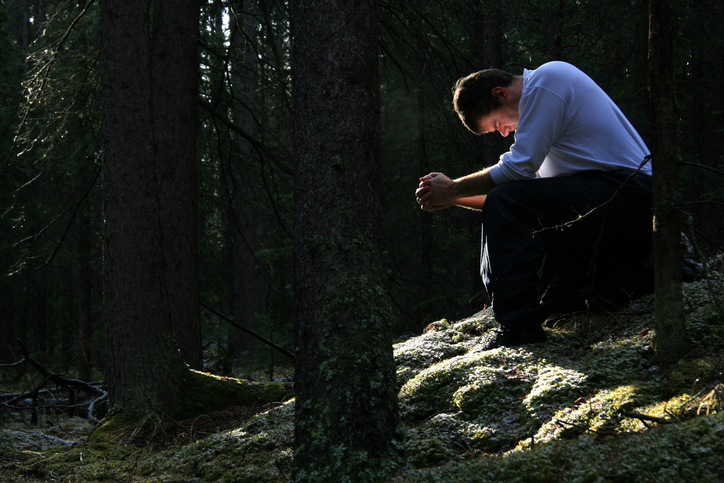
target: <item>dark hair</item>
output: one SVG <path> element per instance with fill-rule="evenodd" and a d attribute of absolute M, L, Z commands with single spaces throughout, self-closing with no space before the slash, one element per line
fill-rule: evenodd
<path fill-rule="evenodd" d="M 477 134 L 476 125 L 478 119 L 503 106 L 497 97 L 492 96 L 492 90 L 496 87 L 508 87 L 515 80 L 513 75 L 498 69 L 488 69 L 479 71 L 459 79 L 453 88 L 453 101 L 454 109 L 467 129 Z"/>

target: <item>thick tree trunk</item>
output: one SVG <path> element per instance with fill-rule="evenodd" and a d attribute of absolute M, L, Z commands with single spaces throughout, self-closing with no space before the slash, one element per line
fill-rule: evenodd
<path fill-rule="evenodd" d="M 649 67 L 654 139 L 652 151 L 654 166 L 654 230 L 656 334 L 655 346 L 657 359 L 663 364 L 674 363 L 689 351 L 689 339 L 685 324 L 682 285 L 682 258 L 678 149 L 676 116 L 674 58 L 675 20 L 673 10 L 673 0 L 650 0 Z"/>
<path fill-rule="evenodd" d="M 101 56 L 102 79 L 103 187 L 103 239 L 104 317 L 107 345 L 109 397 L 113 410 L 131 418 L 141 417 L 150 413 L 178 416 L 181 411 L 181 392 L 188 370 L 180 357 L 172 329 L 166 292 L 157 185 L 154 158 L 153 128 L 151 110 L 151 88 L 149 26 L 149 0 L 104 0 L 101 4 L 102 51 Z"/>
<path fill-rule="evenodd" d="M 297 351 L 295 369 L 296 418 L 293 480 L 299 482 L 339 481 L 385 481 L 403 462 L 403 438 L 398 416 L 394 361 L 392 355 L 388 301 L 383 288 L 380 248 L 381 204 L 377 2 L 373 0 L 332 0 L 320 2 L 292 1 L 294 139 L 295 161 L 295 222 L 294 245 L 295 267 L 295 335 Z"/>
<path fill-rule="evenodd" d="M 170 312 L 174 331 L 183 360 L 193 369 L 202 369 L 202 355 L 198 263 L 198 229 L 196 145 L 199 66 L 198 44 L 200 5 L 198 0 L 168 0 L 154 3 L 153 16 L 154 20 L 152 56 L 153 110 L 155 145 L 155 156 L 158 173 L 160 208 Z"/>

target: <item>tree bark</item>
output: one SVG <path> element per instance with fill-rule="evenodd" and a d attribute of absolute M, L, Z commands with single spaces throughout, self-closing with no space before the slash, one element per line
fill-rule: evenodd
<path fill-rule="evenodd" d="M 503 51 L 503 20 L 505 16 L 505 7 L 501 5 L 477 0 L 471 12 L 470 43 L 471 54 L 474 71 L 492 68 L 502 69 L 504 64 Z"/>
<path fill-rule="evenodd" d="M 151 413 L 165 414 L 173 418 L 181 413 L 181 388 L 189 371 L 180 357 L 173 335 L 166 291 L 157 184 L 154 157 L 154 142 L 151 103 L 151 63 L 149 34 L 150 18 L 149 0 L 104 0 L 101 4 L 101 38 L 103 169 L 103 239 L 104 321 L 106 330 L 109 396 L 112 410 L 130 418 L 141 417 Z"/>
<path fill-rule="evenodd" d="M 90 215 L 90 210 L 88 202 L 84 202 L 84 206 L 81 207 L 80 224 L 78 232 L 77 245 L 78 266 L 77 271 L 78 288 L 77 307 L 78 320 L 77 341 L 79 357 L 78 363 L 79 379 L 86 381 L 90 381 L 92 377 L 91 345 L 92 341 L 92 281 Z"/>
<path fill-rule="evenodd" d="M 260 332 L 258 320 L 267 315 L 267 283 L 263 267 L 257 257 L 257 252 L 262 244 L 266 216 L 262 201 L 263 191 L 261 173 L 261 160 L 256 149 L 248 139 L 233 132 L 232 137 L 235 148 L 231 158 L 229 178 L 234 182 L 230 188 L 232 204 L 233 222 L 231 227 L 233 235 L 233 292 L 234 318 L 238 323 L 254 332 Z M 257 70 L 256 37 L 255 29 L 257 21 L 253 13 L 255 8 L 249 0 L 236 0 L 233 4 L 233 13 L 231 26 L 233 55 L 231 59 L 233 96 L 240 101 L 233 106 L 234 123 L 256 139 L 259 133 L 258 124 L 254 117 L 259 104 L 259 86 Z M 257 340 L 245 332 L 237 330 L 230 344 L 230 353 L 235 357 L 241 354 L 252 355 L 258 347 Z"/>
<path fill-rule="evenodd" d="M 654 185 L 654 232 L 656 336 L 654 344 L 658 361 L 663 364 L 669 364 L 679 360 L 689 351 L 689 339 L 685 323 L 682 287 L 682 258 L 678 148 L 676 117 L 674 57 L 675 19 L 673 9 L 673 0 L 649 0 L 649 73 L 653 124 L 653 145 L 652 150 Z"/>
<path fill-rule="evenodd" d="M 295 211 L 294 251 L 295 267 L 295 375 L 296 413 L 293 482 L 344 481 L 376 481 L 388 479 L 404 462 L 402 430 L 399 421 L 394 361 L 392 355 L 389 302 L 382 287 L 381 238 L 380 120 L 379 101 L 377 3 L 373 0 L 330 0 L 315 2 L 300 0 L 291 3 L 293 48 L 293 83 L 295 183 L 294 191 Z"/>
<path fill-rule="evenodd" d="M 564 4 L 564 0 L 559 0 L 557 6 L 551 5 L 548 21 L 548 30 L 549 60 L 563 60 L 563 32 Z"/>
<path fill-rule="evenodd" d="M 161 223 L 163 235 L 166 275 L 172 324 L 183 360 L 193 369 L 202 370 L 202 353 L 198 263 L 198 199 L 196 149 L 199 66 L 198 44 L 200 5 L 199 0 L 167 0 L 154 3 L 153 17 L 154 21 L 152 55 L 153 110 L 155 157 L 158 170 Z"/>

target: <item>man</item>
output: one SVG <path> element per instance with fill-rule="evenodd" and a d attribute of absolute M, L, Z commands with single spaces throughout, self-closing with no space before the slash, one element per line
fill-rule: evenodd
<path fill-rule="evenodd" d="M 653 276 L 648 263 L 652 249 L 652 211 L 651 166 L 645 160 L 650 150 L 617 106 L 597 84 L 578 68 L 563 62 L 551 62 L 517 76 L 495 69 L 476 72 L 456 82 L 453 105 L 463 124 L 476 135 L 499 131 L 504 137 L 515 131 L 515 142 L 493 167 L 454 180 L 437 171 L 422 177 L 415 195 L 423 210 L 434 211 L 454 205 L 482 210 L 481 275 L 499 327 L 486 335 L 482 350 L 545 341 L 546 335 L 541 325 L 548 316 L 592 307 L 611 308 L 625 303 L 634 294 L 653 289 Z"/>

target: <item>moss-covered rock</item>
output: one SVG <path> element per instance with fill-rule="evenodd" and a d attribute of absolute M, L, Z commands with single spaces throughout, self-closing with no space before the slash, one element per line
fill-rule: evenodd
<path fill-rule="evenodd" d="M 184 417 L 189 418 L 231 406 L 245 406 L 253 404 L 263 404 L 281 402 L 293 396 L 293 385 L 289 383 L 274 382 L 264 383 L 215 375 L 191 370 L 188 390 L 184 402 Z"/>
<path fill-rule="evenodd" d="M 449 358 L 468 353 L 475 344 L 478 337 L 488 329 L 494 326 L 494 319 L 491 311 L 483 311 L 476 316 L 451 324 L 445 319 L 429 325 L 424 334 L 394 345 L 394 355 L 397 365 L 397 382 L 400 388 L 424 369 Z"/>

